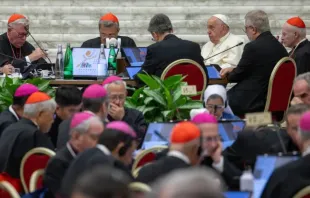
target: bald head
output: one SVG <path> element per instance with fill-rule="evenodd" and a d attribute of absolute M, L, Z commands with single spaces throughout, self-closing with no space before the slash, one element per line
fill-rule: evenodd
<path fill-rule="evenodd" d="M 299 28 L 295 26 L 291 25 L 286 22 L 283 26 L 282 29 L 282 37 L 281 37 L 283 45 L 287 47 L 292 48 L 296 46 L 299 42 L 305 38 L 306 38 L 306 29 L 304 28 Z"/>
<path fill-rule="evenodd" d="M 215 16 L 212 16 L 208 21 L 207 25 L 208 33 L 210 40 L 212 43 L 217 44 L 219 43 L 221 38 L 225 36 L 229 31 L 229 27 L 220 19 Z"/>

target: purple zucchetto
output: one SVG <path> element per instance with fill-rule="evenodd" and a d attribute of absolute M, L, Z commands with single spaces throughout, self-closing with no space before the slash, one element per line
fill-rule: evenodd
<path fill-rule="evenodd" d="M 84 98 L 93 99 L 105 97 L 107 94 L 107 92 L 104 87 L 101 86 L 97 84 L 93 84 L 93 85 L 88 86 L 85 90 L 82 96 Z"/>
<path fill-rule="evenodd" d="M 301 116 L 299 124 L 299 128 L 303 131 L 310 131 L 310 111 L 309 111 L 305 113 Z"/>
<path fill-rule="evenodd" d="M 212 115 L 208 113 L 204 112 L 205 113 L 200 113 L 193 117 L 192 122 L 196 124 L 200 124 L 211 123 L 215 124 L 218 123 L 218 122 L 215 116 Z"/>
<path fill-rule="evenodd" d="M 28 96 L 35 92 L 39 91 L 39 89 L 34 85 L 27 83 L 25 84 L 23 84 L 17 88 L 14 94 L 14 97 L 21 97 Z"/>
<path fill-rule="evenodd" d="M 94 117 L 94 115 L 90 113 L 84 112 L 80 112 L 82 113 L 78 113 L 74 114 L 74 115 L 71 121 L 70 125 L 70 129 L 72 129 L 76 127 L 83 122 L 93 117 Z"/>
<path fill-rule="evenodd" d="M 117 76 L 111 76 L 107 78 L 103 81 L 102 86 L 104 86 L 113 82 L 118 81 L 122 81 L 122 78 L 121 78 Z"/>
<path fill-rule="evenodd" d="M 115 121 L 108 123 L 106 126 L 107 129 L 113 129 L 118 130 L 131 136 L 135 138 L 136 138 L 136 134 L 132 128 L 125 122 L 121 121 Z"/>

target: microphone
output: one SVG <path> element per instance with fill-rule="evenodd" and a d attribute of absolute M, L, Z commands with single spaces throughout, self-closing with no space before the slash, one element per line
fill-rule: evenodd
<path fill-rule="evenodd" d="M 213 58 L 213 57 L 225 52 L 238 46 L 243 45 L 243 42 L 241 42 L 229 48 L 214 55 L 212 55 L 212 56 L 205 59 L 203 60 L 205 61 L 211 58 Z"/>

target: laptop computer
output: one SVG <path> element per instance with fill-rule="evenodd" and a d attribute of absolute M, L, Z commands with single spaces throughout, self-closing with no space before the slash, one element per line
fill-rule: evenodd
<path fill-rule="evenodd" d="M 226 192 L 224 194 L 225 198 L 250 198 L 251 194 L 248 192 L 239 192 L 235 191 L 237 192 L 231 191 Z"/>
<path fill-rule="evenodd" d="M 241 120 L 219 120 L 218 123 L 219 129 L 219 133 L 223 142 L 232 141 L 236 140 L 238 133 L 238 132 L 243 131 L 244 128 L 246 124 L 245 121 Z"/>
<path fill-rule="evenodd" d="M 141 67 L 126 67 L 126 71 L 128 76 L 130 79 L 134 79 L 134 77 L 141 69 Z"/>
<path fill-rule="evenodd" d="M 206 66 L 208 73 L 209 79 L 221 79 L 220 73 L 221 67 L 220 69 L 219 65 L 208 65 Z"/>
<path fill-rule="evenodd" d="M 145 60 L 146 55 L 147 51 L 147 48 L 145 47 L 136 47 L 134 48 L 122 48 L 123 52 L 123 53 L 129 64 L 129 66 L 136 67 L 141 67 Z"/>

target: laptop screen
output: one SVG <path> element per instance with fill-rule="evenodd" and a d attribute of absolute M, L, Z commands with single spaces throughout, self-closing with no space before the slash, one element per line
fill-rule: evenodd
<path fill-rule="evenodd" d="M 140 71 L 141 67 L 126 67 L 126 70 L 130 79 L 133 79 L 136 74 Z"/>
<path fill-rule="evenodd" d="M 220 73 L 219 72 L 214 66 L 210 65 L 206 66 L 208 73 L 209 78 L 212 79 L 221 79 Z"/>
<path fill-rule="evenodd" d="M 223 142 L 232 141 L 233 141 L 237 138 L 238 132 L 243 131 L 243 130 L 245 126 L 245 122 L 242 120 L 219 120 L 219 133 L 221 137 Z"/>
<path fill-rule="evenodd" d="M 235 192 L 231 191 L 229 192 L 225 192 L 224 194 L 225 198 L 250 198 L 250 194 L 251 195 L 249 192 Z"/>
<path fill-rule="evenodd" d="M 134 67 L 138 66 L 142 66 L 143 62 L 144 63 L 147 51 L 147 48 L 145 47 L 137 47 L 135 48 L 122 48 L 125 56 L 128 61 L 129 65 Z"/>
<path fill-rule="evenodd" d="M 97 77 L 98 75 L 98 65 L 100 54 L 100 48 L 73 48 L 72 50 L 73 64 L 73 76 L 76 77 L 88 77 L 86 76 L 93 77 Z M 109 55 L 110 49 L 106 48 L 105 49 L 105 53 L 106 59 Z M 115 49 L 115 50 L 117 54 L 118 49 Z"/>

